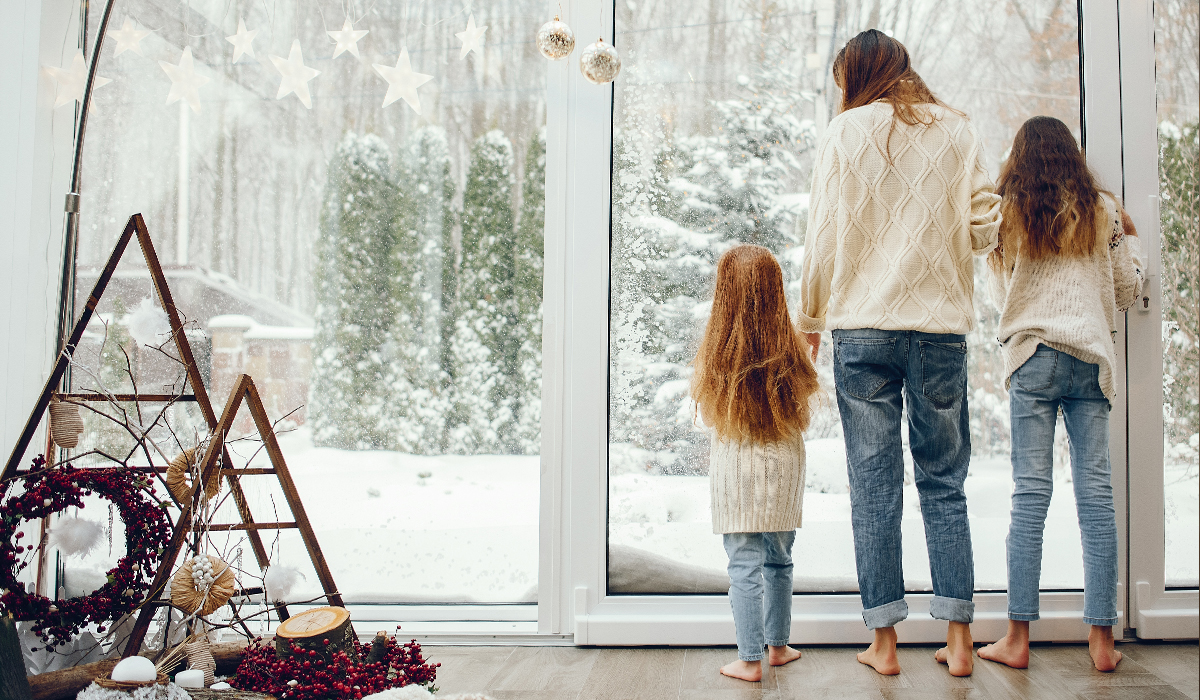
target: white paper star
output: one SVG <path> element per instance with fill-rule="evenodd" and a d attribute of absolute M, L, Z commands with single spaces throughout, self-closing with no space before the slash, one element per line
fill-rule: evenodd
<path fill-rule="evenodd" d="M 413 72 L 411 65 L 407 48 L 402 48 L 395 67 L 391 67 L 384 64 L 373 64 L 374 69 L 388 82 L 389 86 L 382 106 L 386 107 L 401 98 L 420 115 L 421 109 L 417 88 L 432 79 L 433 76 Z"/>
<path fill-rule="evenodd" d="M 460 59 L 465 59 L 468 54 L 473 50 L 478 54 L 482 54 L 481 50 L 483 46 L 483 36 L 489 26 L 476 27 L 473 13 L 469 17 L 466 29 L 462 32 L 457 33 L 454 35 L 463 42 L 460 53 Z"/>
<path fill-rule="evenodd" d="M 109 32 L 109 37 L 117 41 L 113 56 L 118 56 L 127 50 L 131 50 L 139 55 L 144 55 L 140 47 L 140 41 L 150 34 L 150 30 L 136 28 L 132 20 L 127 15 L 120 29 Z"/>
<path fill-rule="evenodd" d="M 360 56 L 356 42 L 368 34 L 370 30 L 354 30 L 351 21 L 347 18 L 345 21 L 342 29 L 338 31 L 328 31 L 327 34 L 336 41 L 336 46 L 333 57 L 336 58 L 348 50 L 356 58 Z"/>
<path fill-rule="evenodd" d="M 227 41 L 234 45 L 234 55 L 232 61 L 235 64 L 243 55 L 247 55 L 254 60 L 255 56 L 252 43 L 259 30 L 254 30 L 248 31 L 245 25 L 244 19 L 239 19 L 237 34 L 226 37 Z"/>
<path fill-rule="evenodd" d="M 46 67 L 47 72 L 55 79 L 58 84 L 57 98 L 54 104 L 54 108 L 76 101 L 82 101 L 86 87 L 87 77 L 87 67 L 81 49 L 76 54 L 69 69 L 50 66 Z M 110 79 L 102 77 L 97 74 L 93 83 L 93 90 L 111 82 Z"/>
<path fill-rule="evenodd" d="M 276 55 L 270 55 L 270 59 L 281 74 L 282 78 L 276 99 L 280 99 L 293 92 L 306 108 L 311 109 L 312 103 L 308 82 L 321 72 L 304 65 L 302 52 L 299 40 L 294 39 L 289 56 L 286 60 Z"/>
<path fill-rule="evenodd" d="M 158 62 L 171 80 L 172 84 L 165 104 L 169 105 L 181 99 L 185 100 L 194 112 L 198 113 L 202 110 L 198 90 L 202 86 L 208 83 L 211 79 L 196 72 L 190 47 L 185 47 L 179 63 L 175 66 L 165 61 Z"/>

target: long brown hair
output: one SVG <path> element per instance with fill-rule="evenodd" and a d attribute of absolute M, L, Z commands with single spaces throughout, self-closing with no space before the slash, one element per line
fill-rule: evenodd
<path fill-rule="evenodd" d="M 950 109 L 935 96 L 912 67 L 908 51 L 900 42 L 875 29 L 868 29 L 851 38 L 837 55 L 832 68 L 835 81 L 843 93 L 839 110 L 843 112 L 881 100 L 892 104 L 894 117 L 909 125 L 932 124 L 936 117 L 924 106 L 934 104 Z M 893 119 L 892 130 L 896 127 Z"/>
<path fill-rule="evenodd" d="M 1006 255 L 1012 260 L 1019 252 L 1032 261 L 1055 255 L 1086 256 L 1093 254 L 1099 236 L 1095 228 L 1095 217 L 1101 191 L 1068 127 L 1061 120 L 1046 116 L 1036 116 L 1026 121 L 1017 132 L 1008 158 L 1002 167 L 996 192 L 1002 196 L 1002 221 L 999 233 L 999 244 L 988 259 L 995 268 L 1001 269 Z"/>
<path fill-rule="evenodd" d="M 691 394 L 705 423 L 714 428 L 719 438 L 737 441 L 774 442 L 790 438 L 807 428 L 810 420 L 810 400 L 819 388 L 816 372 L 809 355 L 807 342 L 799 335 L 789 316 L 781 269 L 768 249 L 754 245 L 739 245 L 724 253 L 718 263 L 712 313 L 693 364 Z"/>

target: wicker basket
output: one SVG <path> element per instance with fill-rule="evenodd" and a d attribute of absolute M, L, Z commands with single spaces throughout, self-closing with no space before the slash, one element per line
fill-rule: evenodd
<path fill-rule="evenodd" d="M 165 685 L 169 682 L 169 678 L 166 674 L 159 672 L 155 681 L 115 681 L 110 678 L 103 677 L 94 679 L 94 682 L 102 688 L 131 692 L 139 688 L 157 685 Z"/>

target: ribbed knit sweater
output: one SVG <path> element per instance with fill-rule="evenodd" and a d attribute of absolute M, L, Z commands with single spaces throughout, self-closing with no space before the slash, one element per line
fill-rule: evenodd
<path fill-rule="evenodd" d="M 716 534 L 740 532 L 778 532 L 796 529 L 801 526 L 805 473 L 805 452 L 803 438 L 798 435 L 794 439 L 772 443 L 760 443 L 723 441 L 714 436 L 711 443 L 709 468 L 713 529 Z"/>
<path fill-rule="evenodd" d="M 997 338 L 1002 345 L 1007 387 L 1013 373 L 1032 357 L 1038 345 L 1043 344 L 1099 367 L 1100 388 L 1111 403 L 1115 396 L 1117 314 L 1130 308 L 1141 294 L 1144 277 L 1139 243 L 1125 236 L 1118 207 L 1114 201 L 1102 193 L 1101 204 L 1095 216 L 1098 241 L 1091 257 L 1052 256 L 1034 262 L 1020 254 L 1012 257 L 1006 249 L 1002 273 L 998 275 L 989 263 L 989 287 L 994 303 L 1002 310 Z"/>
<path fill-rule="evenodd" d="M 986 254 L 995 246 L 1000 218 L 999 201 L 985 167 L 980 142 L 969 120 L 934 104 L 928 106 L 935 119 L 931 125 L 908 125 L 894 117 L 891 104 L 877 102 L 839 114 L 830 123 L 820 145 L 814 170 L 801 280 L 802 296 L 798 321 L 801 331 L 866 328 L 964 334 L 973 326 L 974 256 Z"/>

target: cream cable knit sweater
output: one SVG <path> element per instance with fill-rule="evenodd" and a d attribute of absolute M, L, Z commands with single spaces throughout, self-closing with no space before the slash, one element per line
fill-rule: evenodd
<path fill-rule="evenodd" d="M 1117 328 L 1117 314 L 1130 308 L 1140 296 L 1144 278 L 1140 244 L 1125 237 L 1117 204 L 1106 195 L 1101 195 L 1102 205 L 1096 215 L 1097 236 L 1101 238 L 1092 256 L 1085 258 L 1056 256 L 1033 262 L 1020 255 L 1014 260 L 1006 255 L 1003 273 L 998 276 L 989 264 L 989 287 L 994 302 L 1002 311 L 997 337 L 1002 346 L 1007 386 L 1012 374 L 1032 356 L 1041 343 L 1099 367 L 1099 384 L 1110 403 L 1116 395 L 1114 376 L 1116 370 L 1115 339 Z"/>
<path fill-rule="evenodd" d="M 820 145 L 814 172 L 801 281 L 800 329 L 805 332 L 861 328 L 921 331 L 935 333 L 965 333 L 973 327 L 974 255 L 987 254 L 996 244 L 1000 200 L 984 167 L 980 142 L 968 120 L 944 108 L 929 106 L 937 118 L 931 126 L 910 126 L 897 119 L 887 145 L 893 120 L 892 106 L 878 102 L 842 113 L 832 120 Z"/>
<path fill-rule="evenodd" d="M 713 526 L 714 533 L 755 532 L 776 532 L 793 530 L 801 526 L 802 510 L 805 479 L 805 451 L 803 439 L 798 434 L 793 440 L 774 443 L 739 443 L 720 440 L 714 435 L 711 443 L 709 471 Z"/>

